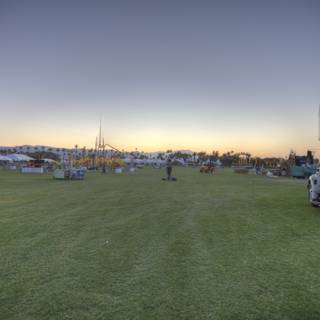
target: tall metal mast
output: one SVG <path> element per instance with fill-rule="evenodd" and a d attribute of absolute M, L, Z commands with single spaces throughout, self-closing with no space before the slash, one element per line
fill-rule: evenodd
<path fill-rule="evenodd" d="M 102 138 L 101 123 L 101 119 L 100 119 L 99 134 L 99 149 L 102 148 Z"/>

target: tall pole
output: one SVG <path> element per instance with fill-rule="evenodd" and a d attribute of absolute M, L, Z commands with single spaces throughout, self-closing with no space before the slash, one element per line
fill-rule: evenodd
<path fill-rule="evenodd" d="M 97 136 L 95 142 L 95 147 L 93 155 L 93 165 L 96 169 L 96 164 L 97 152 L 98 138 Z"/>
<path fill-rule="evenodd" d="M 102 139 L 101 124 L 101 118 L 100 120 L 99 135 L 99 150 L 101 148 L 102 144 Z"/>
<path fill-rule="evenodd" d="M 320 142 L 320 105 L 319 103 L 318 116 L 318 139 Z"/>

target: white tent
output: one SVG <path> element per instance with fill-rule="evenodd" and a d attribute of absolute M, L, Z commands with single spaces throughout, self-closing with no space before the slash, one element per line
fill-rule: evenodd
<path fill-rule="evenodd" d="M 124 160 L 125 163 L 128 164 L 134 163 L 134 158 L 132 157 L 126 157 Z"/>
<path fill-rule="evenodd" d="M 46 158 L 42 160 L 47 163 L 53 163 L 58 162 L 52 159 Z"/>
<path fill-rule="evenodd" d="M 11 160 L 10 158 L 6 156 L 0 155 L 0 161 L 5 161 L 12 162 L 12 158 Z"/>
<path fill-rule="evenodd" d="M 10 154 L 8 155 L 7 156 L 7 157 L 14 161 L 27 161 L 34 160 L 33 158 L 26 155 L 20 154 Z"/>

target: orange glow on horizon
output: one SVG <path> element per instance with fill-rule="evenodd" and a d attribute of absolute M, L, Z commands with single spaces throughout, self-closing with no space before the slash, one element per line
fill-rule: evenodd
<path fill-rule="evenodd" d="M 284 141 L 259 137 L 248 139 L 244 137 L 237 137 L 213 138 L 209 136 L 206 138 L 196 135 L 186 135 L 183 137 L 180 135 L 161 134 L 153 133 L 143 137 L 139 134 L 130 136 L 130 138 L 115 136 L 105 141 L 121 150 L 130 151 L 138 150 L 139 151 L 151 152 L 171 150 L 191 150 L 195 152 L 205 151 L 210 154 L 213 150 L 217 151 L 221 154 L 228 151 L 241 152 L 250 152 L 252 156 L 269 157 L 287 157 L 291 148 L 301 154 L 305 154 L 307 149 L 311 147 L 303 141 L 295 145 L 290 145 L 290 142 L 284 139 Z M 18 139 L 16 138 L 7 139 L 1 143 L 6 146 L 31 145 L 42 145 L 63 148 L 73 148 L 77 144 L 79 148 L 86 146 L 87 149 L 94 148 L 95 132 L 92 135 L 84 137 L 77 134 L 66 136 L 62 134 L 44 136 L 26 135 Z M 126 143 L 122 142 L 126 139 Z"/>

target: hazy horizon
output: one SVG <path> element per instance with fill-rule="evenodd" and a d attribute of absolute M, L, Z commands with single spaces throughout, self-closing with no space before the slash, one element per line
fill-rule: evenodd
<path fill-rule="evenodd" d="M 0 0 L 0 109 L 1 113 L 0 144 L 11 146 L 27 144 L 66 147 L 80 146 L 93 147 L 101 117 L 106 141 L 120 149 L 154 151 L 173 149 L 188 149 L 196 151 L 246 151 L 258 156 L 287 156 L 291 148 L 302 155 L 309 149 L 320 149 L 318 139 L 318 108 L 320 101 L 320 40 L 320 2 L 315 0 L 297 1 L 166 1 L 119 1 L 115 2 L 87 1 L 39 1 L 17 2 Z"/>
<path fill-rule="evenodd" d="M 258 154 L 252 153 L 247 149 L 238 149 L 240 148 L 232 149 L 206 149 L 202 148 L 190 149 L 177 148 L 169 149 L 171 148 L 159 149 L 137 149 L 139 148 L 131 149 L 124 149 L 117 146 L 117 149 L 127 153 L 134 152 L 157 153 L 165 153 L 170 150 L 172 152 L 205 152 L 210 155 L 211 154 L 218 151 L 219 155 L 229 152 L 238 153 L 245 153 L 249 152 L 251 155 L 251 157 L 259 157 L 266 158 L 270 157 L 281 158 L 287 158 L 292 151 L 299 155 L 306 155 L 307 151 L 310 150 L 314 152 L 316 158 L 320 158 L 320 149 L 316 148 L 309 148 L 298 150 L 292 148 L 288 149 L 287 153 L 280 154 L 280 153 L 277 154 L 273 152 L 262 154 Z M 14 148 L 30 146 L 31 147 L 59 148 L 71 149 L 75 149 L 75 145 L 71 145 L 67 146 L 63 145 L 34 144 L 17 144 L 15 145 L 0 145 L 0 147 L 5 148 Z M 78 150 L 85 148 L 88 150 L 93 149 L 94 151 L 95 147 L 93 144 L 88 146 L 84 145 L 77 145 Z M 106 150 L 113 150 L 109 147 L 106 147 Z M 16 153 L 21 153 L 18 149 Z M 41 150 L 38 151 L 41 152 Z"/>

